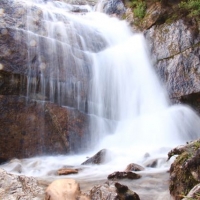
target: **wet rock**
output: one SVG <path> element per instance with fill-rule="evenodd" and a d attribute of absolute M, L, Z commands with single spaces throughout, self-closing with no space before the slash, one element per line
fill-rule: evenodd
<path fill-rule="evenodd" d="M 0 94 L 23 95 L 29 95 L 29 98 L 36 99 L 50 100 L 61 105 L 64 105 L 74 107 L 87 112 L 87 95 L 89 86 L 88 86 L 90 78 L 89 66 L 91 65 L 91 59 L 84 53 L 83 49 L 92 52 L 98 52 L 106 47 L 106 41 L 95 31 L 90 32 L 91 29 L 84 28 L 77 22 L 73 28 L 68 26 L 71 19 L 65 19 L 63 22 L 63 26 L 68 34 L 68 43 L 64 45 L 62 41 L 62 36 L 59 32 L 58 34 L 56 26 L 53 34 L 55 37 L 53 41 L 47 37 L 48 33 L 48 29 L 43 22 L 43 10 L 39 7 L 23 2 L 11 0 L 0 0 L 0 6 L 3 13 L 0 22 L 0 43 L 1 47 L 0 52 Z M 75 62 L 74 57 L 74 47 L 76 50 L 76 57 L 81 62 Z M 45 81 L 45 93 L 42 88 L 41 83 Z M 68 52 L 67 59 L 64 52 Z M 56 16 L 58 21 L 62 20 L 57 16 Z M 64 86 L 67 90 L 61 90 Z M 72 30 L 78 30 L 79 34 L 75 31 Z M 27 13 L 29 13 L 28 19 L 27 17 Z M 84 39 L 84 45 L 82 42 Z M 41 79 L 41 73 L 43 78 Z M 54 89 L 52 92 L 52 86 Z"/>
<path fill-rule="evenodd" d="M 1 200 L 16 199 L 21 199 L 28 200 L 32 199 L 34 200 L 43 199 L 44 197 L 44 192 L 43 188 L 39 186 L 37 181 L 34 177 L 19 176 L 7 173 L 7 172 L 2 169 L 0 169 L 0 186 L 1 184 L 0 191 L 0 198 Z"/>
<path fill-rule="evenodd" d="M 68 109 L 54 104 L 31 101 L 28 103 L 24 97 L 12 96 L 4 96 L 0 95 L 0 143 L 0 157 L 5 160 L 11 159 L 15 157 L 19 158 L 32 157 L 36 155 L 53 154 L 65 154 L 70 151 L 75 151 L 73 152 L 81 151 L 87 144 L 89 119 L 86 115 L 74 109 Z"/>
<path fill-rule="evenodd" d="M 116 171 L 118 172 L 115 172 L 109 175 L 108 176 L 107 178 L 112 180 L 123 179 L 127 178 L 128 179 L 137 179 L 141 178 L 141 175 L 135 173 L 128 171 L 130 172 L 122 172 Z"/>
<path fill-rule="evenodd" d="M 66 169 L 68 168 L 62 168 L 64 169 L 59 169 L 57 172 L 58 175 L 63 175 L 76 174 L 78 173 L 78 170 L 76 169 L 68 169 L 70 168 Z"/>
<path fill-rule="evenodd" d="M 82 165 L 93 164 L 101 164 L 106 162 L 107 161 L 107 157 L 106 156 L 108 152 L 109 154 L 108 150 L 104 149 L 101 150 L 96 154 L 90 158 L 86 160 L 86 161 L 82 163 Z"/>
<path fill-rule="evenodd" d="M 117 182 L 116 184 L 115 182 L 115 186 L 117 190 L 118 195 L 117 196 L 118 199 L 121 200 L 140 200 L 140 199 L 137 193 L 136 193 L 132 191 L 125 185 L 123 185 Z"/>
<path fill-rule="evenodd" d="M 99 1 L 95 7 L 96 7 L 95 10 L 105 13 L 109 15 L 116 15 L 120 17 L 124 14 L 126 10 L 124 5 L 122 1 L 120 0 L 102 0 L 104 1 Z"/>
<path fill-rule="evenodd" d="M 126 185 L 123 185 L 119 183 L 115 183 L 113 186 L 113 183 L 107 182 L 105 184 L 97 186 L 94 186 L 90 191 L 90 196 L 91 200 L 103 200 L 101 199 L 111 200 L 115 199 L 116 200 L 138 200 L 140 199 L 138 195 L 134 192 L 129 189 Z"/>
<path fill-rule="evenodd" d="M 146 161 L 144 165 L 147 167 L 155 168 L 157 166 L 158 162 L 158 160 L 156 159 L 151 159 L 153 160 L 148 160 L 147 163 Z"/>
<path fill-rule="evenodd" d="M 141 171 L 145 170 L 145 168 L 137 164 L 133 163 L 132 163 L 128 165 L 125 170 L 126 172 L 129 171 Z"/>

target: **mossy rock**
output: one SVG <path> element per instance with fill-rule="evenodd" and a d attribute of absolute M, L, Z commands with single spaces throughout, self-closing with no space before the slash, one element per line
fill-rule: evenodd
<path fill-rule="evenodd" d="M 199 173 L 200 175 L 200 141 L 198 140 L 183 146 L 185 147 L 181 146 L 181 148 L 176 148 L 169 153 L 169 157 L 174 154 L 175 155 L 179 154 L 176 158 L 170 169 L 170 178 L 169 187 L 170 193 L 173 197 L 174 195 L 175 200 L 179 200 L 186 196 L 192 188 L 200 182 Z"/>

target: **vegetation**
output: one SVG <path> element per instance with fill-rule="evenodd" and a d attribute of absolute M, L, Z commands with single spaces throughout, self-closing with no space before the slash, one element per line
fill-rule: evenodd
<path fill-rule="evenodd" d="M 189 16 L 192 17 L 199 16 L 200 14 L 200 0 L 189 0 L 187 1 L 181 1 L 179 5 L 180 8 L 185 10 L 189 12 Z"/>
<path fill-rule="evenodd" d="M 147 5 L 146 7 L 146 2 L 142 0 L 131 0 L 128 4 L 128 6 L 132 8 L 135 18 L 136 17 L 140 19 L 141 19 L 145 16 Z"/>

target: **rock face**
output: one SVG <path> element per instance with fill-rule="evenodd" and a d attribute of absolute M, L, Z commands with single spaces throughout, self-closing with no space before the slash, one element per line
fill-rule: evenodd
<path fill-rule="evenodd" d="M 74 151 L 75 152 L 84 149 L 88 139 L 88 129 L 89 117 L 81 113 L 74 109 L 70 109 L 64 108 L 52 103 L 34 102 L 36 101 L 27 102 L 25 98 L 16 96 L 4 96 L 0 95 L 0 138 L 1 136 L 0 145 L 0 158 L 6 160 L 10 159 L 14 157 L 20 158 L 46 154 L 64 154 L 70 151 Z"/>
<path fill-rule="evenodd" d="M 176 200 L 179 200 L 188 195 L 188 197 L 198 195 L 196 190 L 198 186 L 196 188 L 195 186 L 200 183 L 200 172 L 199 168 L 200 160 L 200 141 L 196 140 L 188 144 L 177 147 L 168 153 L 169 158 L 174 155 L 178 155 L 175 160 L 170 169 L 170 183 L 169 187 L 171 195 L 173 195 Z M 192 190 L 190 193 L 188 192 Z M 195 188 L 193 189 L 194 186 Z"/>
<path fill-rule="evenodd" d="M 43 199 L 44 197 L 44 192 L 43 188 L 40 187 L 35 179 L 31 177 L 20 176 L 8 174 L 7 172 L 1 169 L 0 170 L 0 186 L 1 184 L 0 191 L 0 199 L 3 200 L 11 200 L 20 199 L 29 200 L 31 199 L 36 200 Z"/>
<path fill-rule="evenodd" d="M 170 23 L 166 23 L 158 25 L 152 26 L 149 30 L 145 31 L 145 36 L 149 42 L 151 51 L 154 57 L 154 63 L 157 72 L 161 78 L 167 89 L 169 94 L 170 98 L 178 100 L 185 103 L 189 103 L 193 105 L 192 101 L 190 100 L 195 94 L 198 102 L 199 96 L 197 95 L 200 91 L 200 59 L 199 55 L 200 51 L 200 38 L 199 29 L 200 25 L 199 22 L 194 19 L 183 20 L 181 19 Z M 194 108 L 198 109 L 197 105 L 194 105 Z"/>
<path fill-rule="evenodd" d="M 106 44 L 105 40 L 96 32 L 91 30 L 91 28 L 86 26 L 84 28 L 76 19 L 74 22 L 72 17 L 63 15 L 64 16 L 59 16 L 55 13 L 53 17 L 58 22 L 60 22 L 60 18 L 64 18 L 61 25 L 53 23 L 49 15 L 48 10 L 45 10 L 46 5 L 40 5 L 23 2 L 12 0 L 7 1 L 3 0 L 0 3 L 2 11 L 0 25 L 0 42 L 1 46 L 0 53 L 0 71 L 5 78 L 5 73 L 12 73 L 15 77 L 19 76 L 23 76 L 24 83 L 20 78 L 17 83 L 22 85 L 25 90 L 19 91 L 22 95 L 27 94 L 29 98 L 38 99 L 38 96 L 43 96 L 43 99 L 52 101 L 61 105 L 65 105 L 80 109 L 80 110 L 87 111 L 87 95 L 89 86 L 91 58 L 85 51 L 92 52 L 97 52 L 105 48 Z M 3 81 L 5 89 L 7 83 L 11 84 L 8 77 Z M 56 2 L 50 2 L 55 6 L 59 7 Z M 69 22 L 73 20 L 73 26 L 71 26 Z M 71 7 L 65 9 L 70 12 Z M 77 63 L 76 59 L 80 60 Z"/>

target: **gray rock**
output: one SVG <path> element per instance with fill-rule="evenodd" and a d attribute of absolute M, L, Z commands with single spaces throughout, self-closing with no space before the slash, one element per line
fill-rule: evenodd
<path fill-rule="evenodd" d="M 85 162 L 82 163 L 82 165 L 93 164 L 101 164 L 106 162 L 108 157 L 107 156 L 109 152 L 108 150 L 104 149 L 101 150 L 93 156 L 85 161 Z"/>
<path fill-rule="evenodd" d="M 126 172 L 129 171 L 141 171 L 145 170 L 145 168 L 137 164 L 133 163 L 132 163 L 128 165 L 125 170 Z"/>
<path fill-rule="evenodd" d="M 15 175 L 7 173 L 7 172 L 2 169 L 0 169 L 0 186 L 1 184 L 0 191 L 0 199 L 3 200 L 14 200 L 19 199 L 28 200 L 32 199 L 33 200 L 39 200 L 44 198 L 44 192 L 43 188 L 39 186 L 36 179 L 32 177 L 20 176 Z"/>
<path fill-rule="evenodd" d="M 159 25 L 153 26 L 148 30 L 145 31 L 145 35 L 149 43 L 151 52 L 153 56 L 153 62 L 156 70 L 166 87 L 168 91 L 170 98 L 177 99 L 181 99 L 190 94 L 200 93 L 200 45 L 200 35 L 198 34 L 200 25 L 198 22 L 193 19 L 186 21 L 180 19 L 172 23 L 166 23 Z"/>
<path fill-rule="evenodd" d="M 133 179 L 131 180 L 136 179 L 142 178 L 141 177 L 141 175 L 128 171 L 129 172 L 123 172 L 117 171 L 115 172 L 111 173 L 113 174 L 108 175 L 108 176 L 107 178 L 111 180 L 126 179 L 126 178 L 128 179 Z"/>

